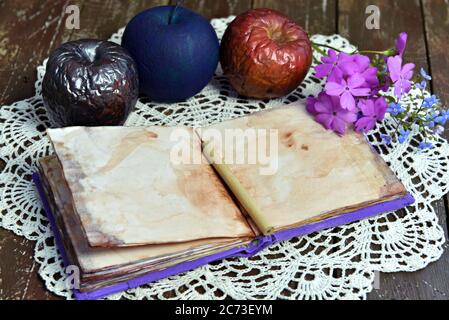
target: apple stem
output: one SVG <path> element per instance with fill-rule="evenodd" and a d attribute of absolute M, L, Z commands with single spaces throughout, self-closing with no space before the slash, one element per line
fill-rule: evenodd
<path fill-rule="evenodd" d="M 168 24 L 171 24 L 172 22 L 172 20 L 178 7 L 182 5 L 184 1 L 185 0 L 177 0 L 176 4 L 170 14 Z"/>

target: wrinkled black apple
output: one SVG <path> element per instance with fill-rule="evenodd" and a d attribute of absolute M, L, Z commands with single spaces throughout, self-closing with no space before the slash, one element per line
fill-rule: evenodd
<path fill-rule="evenodd" d="M 42 93 L 45 106 L 57 126 L 101 126 L 122 125 L 134 107 L 138 97 L 139 89 L 138 74 L 135 62 L 125 49 L 114 43 L 107 41 L 85 39 L 66 43 L 51 53 L 47 63 L 45 75 L 42 84 Z"/>

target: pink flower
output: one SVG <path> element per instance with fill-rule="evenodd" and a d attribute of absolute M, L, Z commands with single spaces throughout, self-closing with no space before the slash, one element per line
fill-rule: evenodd
<path fill-rule="evenodd" d="M 329 50 L 328 52 L 328 56 L 324 56 L 321 58 L 322 64 L 320 64 L 315 67 L 316 77 L 321 78 L 327 77 L 331 72 L 337 65 L 338 59 L 338 55 L 335 50 Z"/>
<path fill-rule="evenodd" d="M 365 71 L 361 73 L 361 75 L 365 80 L 364 87 L 368 87 L 376 90 L 379 85 L 378 70 L 376 67 L 370 67 L 365 70 Z"/>
<path fill-rule="evenodd" d="M 390 77 L 394 84 L 394 92 L 395 96 L 399 98 L 403 95 L 407 93 L 411 90 L 411 85 L 410 81 L 413 76 L 413 70 L 415 65 L 411 63 L 405 64 L 407 65 L 402 66 L 402 59 L 400 55 L 388 58 L 387 64 L 390 75 Z"/>
<path fill-rule="evenodd" d="M 321 92 L 315 102 L 313 109 L 315 116 L 315 120 L 319 123 L 323 125 L 327 129 L 331 129 L 342 136 L 346 131 L 347 124 L 356 121 L 357 117 L 355 113 L 349 111 L 344 109 L 340 106 L 338 97 L 332 97 L 323 92 Z M 312 100 L 309 101 L 311 104 Z"/>
<path fill-rule="evenodd" d="M 357 132 L 366 132 L 371 130 L 376 126 L 377 121 L 381 121 L 384 119 L 387 108 L 388 107 L 387 102 L 384 97 L 380 97 L 375 100 L 374 99 L 366 100 L 361 100 L 358 105 L 363 115 L 355 124 L 355 128 Z"/>
<path fill-rule="evenodd" d="M 314 117 L 317 113 L 315 109 L 315 104 L 318 100 L 318 99 L 312 96 L 310 97 L 308 97 L 306 101 L 306 110 L 311 114 L 312 114 Z"/>
<path fill-rule="evenodd" d="M 366 56 L 358 54 L 355 54 L 350 56 L 346 55 L 341 64 L 341 68 L 345 74 L 349 76 L 353 75 L 357 73 L 362 74 L 370 65 L 370 60 L 368 56 Z"/>
<path fill-rule="evenodd" d="M 340 104 L 342 108 L 350 111 L 354 111 L 356 104 L 355 97 L 369 96 L 371 90 L 369 88 L 363 87 L 365 84 L 365 79 L 359 74 L 355 74 L 347 80 L 342 79 L 339 84 L 338 82 L 327 82 L 325 89 L 327 94 L 331 96 L 335 96 L 340 97 Z"/>
<path fill-rule="evenodd" d="M 341 64 L 341 68 L 346 76 L 351 76 L 355 74 L 360 74 L 365 80 L 363 87 L 368 87 L 373 89 L 377 88 L 379 84 L 378 73 L 378 68 L 370 66 L 371 62 L 368 56 L 358 54 L 354 54 L 356 55 L 348 56 Z"/>
<path fill-rule="evenodd" d="M 320 64 L 315 67 L 316 77 L 320 78 L 331 77 L 338 77 L 336 78 L 342 77 L 343 73 L 340 68 L 340 63 L 344 55 L 338 53 L 334 50 L 328 50 L 328 56 L 324 56 L 321 58 L 322 64 Z"/>
<path fill-rule="evenodd" d="M 400 57 L 402 57 L 405 51 L 408 38 L 408 34 L 404 32 L 403 32 L 401 33 L 400 33 L 395 43 L 395 46 L 398 53 Z"/>

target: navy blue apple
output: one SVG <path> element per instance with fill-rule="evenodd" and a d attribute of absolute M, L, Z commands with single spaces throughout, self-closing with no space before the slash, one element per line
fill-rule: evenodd
<path fill-rule="evenodd" d="M 127 49 L 137 64 L 140 86 L 140 93 L 155 101 L 170 103 L 183 101 L 193 96 L 202 90 L 212 78 L 216 69 L 219 59 L 219 44 L 217 35 L 207 19 L 187 9 L 177 6 L 158 6 L 142 12 L 135 16 L 127 25 L 122 40 L 122 46 Z"/>

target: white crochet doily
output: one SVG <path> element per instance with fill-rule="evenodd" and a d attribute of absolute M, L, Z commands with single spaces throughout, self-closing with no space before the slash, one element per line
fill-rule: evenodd
<path fill-rule="evenodd" d="M 431 203 L 448 193 L 448 180 L 449 147 L 446 141 L 439 138 L 434 150 L 418 151 L 415 146 L 420 137 L 416 131 L 404 145 L 381 146 L 378 137 L 379 132 L 386 133 L 393 131 L 388 119 L 368 137 L 416 199 L 416 203 L 404 210 L 298 238 L 275 245 L 252 258 L 238 258 L 221 261 L 110 297 L 135 299 L 148 298 L 218 299 L 229 297 L 240 299 L 264 298 L 303 299 L 341 299 L 364 298 L 372 289 L 375 271 L 393 272 L 418 270 L 441 257 L 444 234 Z M 71 294 L 65 287 L 65 277 L 60 257 L 53 240 L 53 234 L 45 217 L 35 189 L 30 180 L 32 173 L 36 171 L 36 160 L 50 153 L 50 147 L 44 131 L 49 124 L 41 97 L 41 83 L 45 70 L 45 62 L 37 70 L 36 93 L 34 97 L 1 108 L 0 158 L 7 164 L 0 176 L 0 226 L 36 242 L 35 259 L 39 265 L 39 273 L 50 291 L 71 299 Z M 200 126 L 239 116 L 281 104 L 305 99 L 309 95 L 316 95 L 321 89 L 322 81 L 314 78 L 312 72 L 296 91 L 282 99 L 266 101 L 251 100 L 238 97 L 219 70 L 215 78 L 200 94 L 186 102 L 172 105 L 156 104 L 146 99 L 140 100 L 135 111 L 127 121 L 127 125 L 172 125 L 179 124 Z M 315 35 L 312 40 L 350 51 L 356 49 L 347 40 L 337 35 L 331 36 Z M 212 23 L 220 38 L 232 17 L 215 19 Z M 110 39 L 120 44 L 123 28 Z M 410 103 L 416 103 L 416 94 L 412 93 L 408 96 Z"/>

